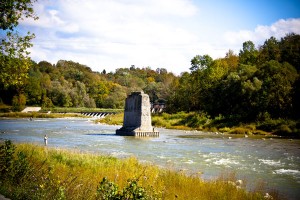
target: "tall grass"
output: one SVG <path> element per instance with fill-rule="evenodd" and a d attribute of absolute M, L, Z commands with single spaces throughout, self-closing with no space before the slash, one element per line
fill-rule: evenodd
<path fill-rule="evenodd" d="M 133 193 L 137 195 L 144 195 L 142 199 L 250 199 L 263 199 L 262 193 L 258 192 L 248 192 L 240 188 L 224 179 L 205 181 L 197 176 L 189 176 L 166 169 L 161 169 L 155 166 L 148 164 L 140 164 L 136 158 L 117 159 L 113 157 L 83 153 L 78 151 L 57 149 L 33 145 L 34 144 L 18 144 L 13 155 L 3 153 L 10 148 L 4 148 L 5 144 L 1 146 L 1 160 L 10 160 L 6 166 L 4 174 L 1 168 L 0 193 L 1 193 L 13 199 L 114 199 L 112 198 L 104 198 L 103 191 L 107 193 L 111 196 L 113 192 L 125 196 L 124 192 L 134 200 Z M 17 173 L 22 174 L 17 177 Z"/>
<path fill-rule="evenodd" d="M 123 123 L 124 113 L 122 112 L 120 113 L 118 113 L 113 115 L 109 115 L 104 118 L 97 120 L 95 122 L 108 124 L 113 125 L 122 125 Z"/>

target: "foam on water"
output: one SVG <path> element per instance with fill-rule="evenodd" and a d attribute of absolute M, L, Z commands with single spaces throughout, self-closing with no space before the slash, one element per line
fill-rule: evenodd
<path fill-rule="evenodd" d="M 281 164 L 280 159 L 279 161 L 264 159 L 258 159 L 260 162 L 261 163 L 272 166 L 282 166 L 282 162 Z"/>
<path fill-rule="evenodd" d="M 122 151 L 116 151 L 118 152 L 113 152 L 110 154 L 114 157 L 122 158 L 127 157 L 133 156 L 131 155 L 133 154 Z"/>
<path fill-rule="evenodd" d="M 166 157 L 162 155 L 160 156 L 156 156 L 161 159 L 166 159 Z"/>
<path fill-rule="evenodd" d="M 214 164 L 219 165 L 223 165 L 227 166 L 232 165 L 237 165 L 240 163 L 237 161 L 231 160 L 227 158 L 227 159 L 222 158 L 222 159 L 215 161 Z"/>
<path fill-rule="evenodd" d="M 189 160 L 183 163 L 189 164 L 193 164 L 195 162 L 193 160 Z"/>
<path fill-rule="evenodd" d="M 287 174 L 296 175 L 300 175 L 300 171 L 299 170 L 287 169 L 280 169 L 273 171 L 273 173 L 278 174 Z"/>

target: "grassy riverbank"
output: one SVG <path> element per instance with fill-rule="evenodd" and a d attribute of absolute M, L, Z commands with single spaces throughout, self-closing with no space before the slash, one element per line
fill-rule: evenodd
<path fill-rule="evenodd" d="M 98 108 L 94 108 L 78 107 L 68 107 L 70 108 L 64 107 L 54 107 L 52 108 L 42 108 L 41 112 L 46 112 L 50 111 L 56 113 L 73 113 L 90 112 L 123 112 L 123 109 L 114 109 Z"/>
<path fill-rule="evenodd" d="M 17 112 L 10 112 L 8 113 L 0 113 L 0 118 L 35 118 L 59 118 L 76 117 L 85 117 L 85 116 L 78 113 L 50 113 L 34 112 L 27 113 Z"/>
<path fill-rule="evenodd" d="M 168 169 L 161 169 L 155 166 L 148 164 L 141 164 L 134 158 L 118 159 L 108 156 L 88 154 L 72 150 L 67 150 L 55 149 L 28 144 L 18 144 L 15 146 L 8 142 L 1 144 L 1 161 L 3 165 L 0 172 L 1 177 L 0 192 L 6 196 L 13 199 L 119 199 L 126 199 L 127 196 L 131 199 L 168 199 L 264 199 L 264 188 L 259 187 L 254 191 L 250 192 L 246 192 L 243 185 L 237 186 L 234 175 L 222 175 L 219 179 L 208 181 L 204 181 L 196 174 L 192 176 L 188 176 L 180 172 L 175 172 Z M 277 196 L 275 192 L 272 196 L 276 199 Z"/>
<path fill-rule="evenodd" d="M 113 109 L 95 108 L 77 107 L 79 108 L 71 107 L 59 107 L 47 108 L 43 108 L 38 112 L 31 112 L 27 113 L 17 112 L 13 111 L 13 110 L 12 106 L 7 105 L 3 104 L 0 103 L 0 117 L 17 118 L 31 118 L 29 117 L 36 118 L 54 118 L 75 117 L 85 117 L 79 113 L 86 112 L 101 112 L 118 113 L 123 112 L 123 109 Z"/>
<path fill-rule="evenodd" d="M 13 112 L 12 110 L 12 106 L 4 105 L 5 104 L 0 104 L 0 119 L 1 117 L 14 118 L 55 118 L 76 117 L 86 117 L 80 113 L 84 112 L 105 112 L 118 113 L 124 111 L 121 109 L 112 109 L 92 108 L 87 108 L 83 107 L 75 108 L 56 107 L 50 108 L 43 108 L 38 112 L 30 112 L 26 113 L 20 112 Z"/>
<path fill-rule="evenodd" d="M 180 112 L 173 114 L 164 113 L 152 116 L 152 122 L 153 126 L 159 127 L 163 127 L 168 129 L 191 130 L 196 130 L 216 132 L 220 132 L 232 134 L 255 135 L 271 135 L 273 134 L 281 136 L 299 138 L 300 136 L 300 121 L 289 120 L 285 119 L 273 119 L 267 118 L 259 120 L 255 122 L 250 123 L 243 123 L 239 122 L 234 119 L 226 119 L 221 116 L 214 118 L 213 119 L 205 115 L 193 112 L 191 113 Z M 119 113 L 97 121 L 101 123 L 122 125 L 123 121 L 123 113 Z"/>

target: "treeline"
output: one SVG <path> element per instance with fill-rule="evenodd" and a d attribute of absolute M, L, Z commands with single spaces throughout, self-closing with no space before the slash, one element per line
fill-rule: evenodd
<path fill-rule="evenodd" d="M 289 34 L 279 40 L 273 37 L 266 40 L 263 45 L 256 48 L 252 41 L 243 42 L 243 46 L 238 55 L 236 55 L 230 49 L 224 58 L 214 60 L 208 55 L 197 55 L 191 61 L 190 73 L 183 73 L 180 78 L 173 83 L 170 89 L 170 95 L 168 99 L 168 108 L 169 112 L 185 111 L 196 111 L 211 116 L 240 121 L 246 121 L 264 120 L 268 118 L 299 119 L 300 113 L 300 81 L 299 77 L 300 65 L 300 35 L 294 34 Z"/>
<path fill-rule="evenodd" d="M 300 34 L 289 34 L 279 40 L 273 37 L 269 38 L 260 46 L 256 48 L 252 41 L 245 41 L 238 55 L 229 49 L 224 58 L 213 59 L 208 55 L 197 55 L 191 61 L 190 72 L 185 72 L 177 76 L 163 68 L 153 70 L 149 67 L 143 68 L 132 66 L 128 68 L 121 68 L 109 73 L 104 70 L 100 72 L 94 72 L 87 66 L 71 61 L 60 60 L 54 65 L 46 61 L 36 63 L 32 61 L 28 73 L 28 77 L 20 87 L 6 87 L 0 84 L 0 96 L 2 103 L 11 104 L 18 110 L 25 105 L 40 105 L 44 107 L 76 107 L 123 108 L 126 96 L 133 91 L 142 90 L 150 96 L 151 102 L 166 102 L 167 112 L 172 113 L 181 111 L 201 113 L 212 118 L 219 117 L 239 121 L 263 120 L 269 118 L 299 119 L 300 107 Z"/>
<path fill-rule="evenodd" d="M 102 73 L 94 72 L 87 66 L 71 61 L 60 60 L 54 65 L 46 61 L 43 61 L 38 63 L 32 62 L 28 72 L 28 77 L 22 86 L 16 87 L 12 86 L 7 88 L 1 87 L 1 92 L 0 97 L 2 102 L 6 104 L 12 104 L 15 110 L 21 110 L 25 105 L 40 105 L 44 107 L 87 107 L 92 108 L 96 107 L 101 108 L 124 108 L 125 99 L 130 92 L 143 90 L 149 95 L 152 102 L 162 101 L 164 102 L 168 95 L 168 90 L 169 86 L 177 77 L 163 68 L 159 68 L 155 71 L 149 68 L 136 68 L 134 65 L 129 68 L 121 68 L 116 70 L 115 73 L 107 73 L 104 69 Z"/>

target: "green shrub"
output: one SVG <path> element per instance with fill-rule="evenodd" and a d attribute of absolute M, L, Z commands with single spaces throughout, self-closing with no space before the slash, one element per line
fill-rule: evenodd
<path fill-rule="evenodd" d="M 14 111 L 20 111 L 24 109 L 26 104 L 26 96 L 23 94 L 19 94 L 21 95 L 15 95 L 13 98 L 12 102 L 12 106 Z"/>
<path fill-rule="evenodd" d="M 256 130 L 256 125 L 254 124 L 248 124 L 244 126 L 245 128 L 251 130 L 252 131 Z"/>
<path fill-rule="evenodd" d="M 155 115 L 152 119 L 152 125 L 158 127 L 166 127 L 166 122 L 163 118 L 156 116 Z"/>
<path fill-rule="evenodd" d="M 118 185 L 113 182 L 109 181 L 105 176 L 100 183 L 100 184 L 97 189 L 97 199 L 106 200 L 117 199 L 119 195 L 119 190 Z"/>
<path fill-rule="evenodd" d="M 15 147 L 12 143 L 11 141 L 5 141 L 4 145 L 0 145 L 0 167 L 1 165 L 0 172 L 0 176 L 1 180 L 8 180 L 8 181 L 16 184 L 20 184 L 22 179 L 26 176 L 29 171 L 30 168 L 27 156 L 24 152 L 18 152 L 16 159 L 15 156 Z"/>
<path fill-rule="evenodd" d="M 251 134 L 252 133 L 249 129 L 242 127 L 237 127 L 233 129 L 230 131 L 230 133 L 235 134 Z"/>
<path fill-rule="evenodd" d="M 145 200 L 150 199 L 154 199 L 154 198 L 147 194 L 146 189 L 138 185 L 138 179 L 130 179 L 127 181 L 127 185 L 121 190 L 119 190 L 119 186 L 113 182 L 109 181 L 105 176 L 100 183 L 100 184 L 97 189 L 97 199 L 106 200 L 123 200 L 121 199 L 132 200 L 141 199 Z"/>
<path fill-rule="evenodd" d="M 2 180 L 8 178 L 11 174 L 9 173 L 13 168 L 14 157 L 15 147 L 12 143 L 12 142 L 8 140 L 9 141 L 5 141 L 5 144 L 0 146 L 0 177 Z"/>
<path fill-rule="evenodd" d="M 18 158 L 14 161 L 13 168 L 13 182 L 19 184 L 21 183 L 23 178 L 30 172 L 30 167 L 28 159 L 28 157 L 25 153 L 21 151 L 22 152 L 18 152 L 17 157 Z"/>
<path fill-rule="evenodd" d="M 13 106 L 10 106 L 0 103 L 0 113 L 6 113 L 11 111 L 12 107 Z"/>
<path fill-rule="evenodd" d="M 297 129 L 297 125 L 299 122 L 291 120 L 284 119 L 278 118 L 280 119 L 269 119 L 265 121 L 258 123 L 258 126 L 257 124 L 258 129 L 268 132 L 272 132 L 273 134 L 282 136 L 291 137 L 298 137 L 299 135 L 299 130 Z"/>
<path fill-rule="evenodd" d="M 101 119 L 95 121 L 97 122 L 104 123 L 112 125 L 122 125 L 123 123 L 124 115 L 123 111 L 122 113 L 118 113 L 111 115 L 109 115 Z"/>
<path fill-rule="evenodd" d="M 201 127 L 210 123 L 210 119 L 204 114 L 196 113 L 191 113 L 189 114 L 178 123 L 181 124 L 182 124 L 192 128 L 197 128 Z"/>
<path fill-rule="evenodd" d="M 222 127 L 224 128 L 220 128 L 219 131 L 224 133 L 225 132 L 230 132 L 232 130 L 228 127 Z"/>
<path fill-rule="evenodd" d="M 276 129 L 274 133 L 277 135 L 284 136 L 292 136 L 292 132 L 291 128 L 287 125 L 285 124 L 280 125 L 277 129 Z"/>
<path fill-rule="evenodd" d="M 262 130 L 254 130 L 253 133 L 255 135 L 268 135 L 269 133 Z"/>

